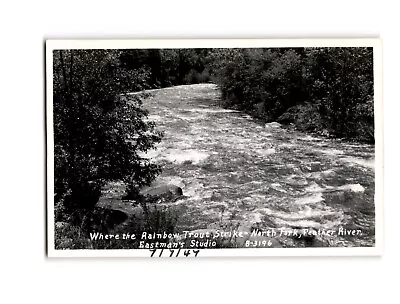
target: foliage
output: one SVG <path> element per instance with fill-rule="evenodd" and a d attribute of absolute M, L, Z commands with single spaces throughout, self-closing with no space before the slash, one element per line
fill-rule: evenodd
<path fill-rule="evenodd" d="M 208 73 L 206 69 L 208 49 L 130 49 L 128 50 L 123 50 L 120 58 L 123 65 L 128 69 L 137 69 L 146 67 L 149 72 L 149 77 L 148 82 L 149 86 L 154 88 L 167 87 L 173 85 L 192 84 L 206 82 L 210 80 Z"/>
<path fill-rule="evenodd" d="M 373 138 L 374 121 L 373 110 L 373 59 L 372 49 L 364 48 L 318 48 L 314 49 L 309 49 L 307 53 L 307 74 L 308 82 L 312 82 L 310 88 L 311 99 L 318 104 L 320 108 L 320 112 L 325 120 L 327 128 L 332 132 L 339 136 L 356 137 L 360 131 L 365 132 L 364 136 L 369 136 Z"/>
<path fill-rule="evenodd" d="M 210 63 L 209 70 L 213 73 L 222 92 L 222 97 L 225 102 L 226 106 L 246 111 L 267 121 L 277 120 L 290 109 L 303 105 L 307 107 L 308 111 L 299 111 L 309 114 L 309 109 L 318 109 L 314 116 L 321 117 L 319 128 L 324 128 L 337 136 L 373 141 L 374 137 L 373 130 L 373 61 L 371 48 L 329 48 L 324 48 L 224 49 L 215 49 L 207 55 Z M 312 128 L 316 128 L 316 124 L 311 124 Z M 310 118 L 305 116 L 302 121 Z"/>
<path fill-rule="evenodd" d="M 214 51 L 212 62 L 214 72 L 217 76 L 218 83 L 221 87 L 223 98 L 240 109 L 251 111 L 255 105 L 262 108 L 262 112 L 268 115 L 272 118 L 282 113 L 282 110 L 295 103 L 298 98 L 297 93 L 301 84 L 301 73 L 299 76 L 300 56 L 293 50 L 289 50 L 282 53 L 272 49 L 234 49 L 228 50 L 222 49 Z"/>
<path fill-rule="evenodd" d="M 69 212 L 79 208 L 92 208 L 98 201 L 102 187 L 106 182 L 116 180 L 132 181 L 139 187 L 150 183 L 159 172 L 159 167 L 143 158 L 139 154 L 153 148 L 161 139 L 161 134 L 155 131 L 154 124 L 145 120 L 147 113 L 142 107 L 142 99 L 138 96 L 124 94 L 129 91 L 138 91 L 147 87 L 150 72 L 144 67 L 129 70 L 124 67 L 120 60 L 121 52 L 117 50 L 56 50 L 53 54 L 53 72 L 54 145 L 55 165 L 55 203 L 62 201 Z"/>
<path fill-rule="evenodd" d="M 143 212 L 141 216 L 130 215 L 124 218 L 124 224 L 120 226 L 118 222 L 112 225 L 109 220 L 112 210 L 100 208 L 87 212 L 80 210 L 81 221 L 69 221 L 57 222 L 55 228 L 55 249 L 133 249 L 139 247 L 140 236 L 145 232 L 150 234 L 155 233 L 165 233 L 167 234 L 176 232 L 177 217 L 174 212 L 162 207 L 158 206 L 152 201 L 142 197 L 140 205 Z M 101 240 L 90 240 L 90 233 L 100 232 L 106 234 L 119 234 L 121 239 Z M 136 239 L 123 239 L 122 235 L 127 233 L 137 235 Z M 153 242 L 150 239 L 148 243 Z"/>

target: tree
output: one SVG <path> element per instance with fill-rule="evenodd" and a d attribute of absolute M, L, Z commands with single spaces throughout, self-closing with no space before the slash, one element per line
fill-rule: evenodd
<path fill-rule="evenodd" d="M 307 64 L 308 74 L 307 78 L 311 80 L 311 98 L 319 103 L 320 111 L 327 123 L 327 127 L 333 132 L 340 136 L 344 136 L 353 137 L 358 135 L 361 130 L 363 139 L 374 140 L 373 89 L 373 55 L 372 48 L 365 48 L 361 47 L 353 48 L 344 48 L 334 47 L 332 48 L 312 48 L 307 50 L 308 63 Z"/>
<path fill-rule="evenodd" d="M 302 100 L 301 89 L 302 82 L 301 57 L 294 49 L 269 49 L 255 48 L 253 49 L 217 49 L 209 56 L 212 57 L 212 70 L 217 77 L 217 81 L 222 91 L 222 98 L 227 99 L 230 104 L 242 110 L 252 111 L 255 107 L 261 110 L 258 114 L 269 120 L 275 119 L 285 111 L 289 107 Z"/>
<path fill-rule="evenodd" d="M 373 70 L 373 55 L 372 48 L 322 47 L 324 48 L 263 48 L 241 49 L 215 49 L 208 55 L 209 66 L 222 93 L 222 97 L 226 106 L 245 111 L 267 121 L 279 120 L 287 113 L 285 120 L 297 121 L 302 129 L 326 129 L 331 134 L 342 137 L 355 138 L 370 141 L 374 141 Z M 310 123 L 310 115 L 316 117 L 316 123 Z"/>
<path fill-rule="evenodd" d="M 159 167 L 139 155 L 153 148 L 161 139 L 162 134 L 154 130 L 156 125 L 145 120 L 147 113 L 142 107 L 142 99 L 137 95 L 126 95 L 127 91 L 138 91 L 146 87 L 150 72 L 143 68 L 129 70 L 123 67 L 120 60 L 121 52 L 117 50 L 56 50 L 53 54 L 53 101 L 54 123 L 55 189 L 55 202 L 63 202 L 67 210 L 71 211 L 80 208 L 93 208 L 100 197 L 102 187 L 109 181 L 123 180 L 127 183 L 139 187 L 149 184 L 160 171 Z"/>

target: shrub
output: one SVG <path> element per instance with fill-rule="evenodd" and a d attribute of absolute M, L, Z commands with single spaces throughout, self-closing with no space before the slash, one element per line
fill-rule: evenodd
<path fill-rule="evenodd" d="M 121 64 L 120 58 L 121 52 L 116 50 L 56 50 L 53 55 L 53 68 L 54 72 L 53 85 L 55 180 L 55 203 L 63 202 L 67 212 L 71 212 L 77 209 L 89 209 L 94 207 L 100 196 L 102 186 L 107 182 L 116 180 L 133 181 L 140 186 L 149 184 L 159 172 L 160 168 L 148 160 L 141 158 L 139 154 L 153 148 L 161 139 L 161 134 L 155 131 L 153 123 L 144 121 L 148 113 L 141 107 L 142 101 L 139 95 L 124 95 L 128 91 L 135 91 L 145 88 L 149 75 L 147 69 L 127 70 Z"/>

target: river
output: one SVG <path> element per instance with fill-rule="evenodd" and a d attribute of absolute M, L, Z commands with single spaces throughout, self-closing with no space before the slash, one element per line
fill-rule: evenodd
<path fill-rule="evenodd" d="M 143 102 L 149 113 L 149 119 L 157 123 L 157 128 L 166 134 L 156 150 L 148 151 L 147 156 L 163 166 L 163 171 L 157 181 L 170 183 L 182 187 L 184 197 L 168 205 L 178 213 L 177 230 L 192 230 L 216 227 L 238 227 L 244 225 L 256 226 L 261 229 L 278 228 L 343 229 L 362 231 L 361 235 L 353 236 L 338 235 L 334 236 L 316 236 L 323 246 L 347 247 L 374 246 L 375 239 L 374 174 L 374 145 L 351 143 L 338 139 L 329 139 L 300 132 L 272 124 L 265 125 L 242 112 L 220 108 L 219 103 L 220 93 L 213 83 L 175 87 L 152 91 L 152 97 Z M 286 247 L 299 246 L 293 238 L 284 238 L 279 241 Z"/>

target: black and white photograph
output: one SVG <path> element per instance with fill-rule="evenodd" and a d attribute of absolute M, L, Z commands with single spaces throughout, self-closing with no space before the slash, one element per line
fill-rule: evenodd
<path fill-rule="evenodd" d="M 47 229 L 48 256 L 53 257 L 193 257 L 319 255 L 379 255 L 382 251 L 383 202 L 382 187 L 383 177 L 381 39 L 259 39 L 167 40 L 46 40 Z"/>

